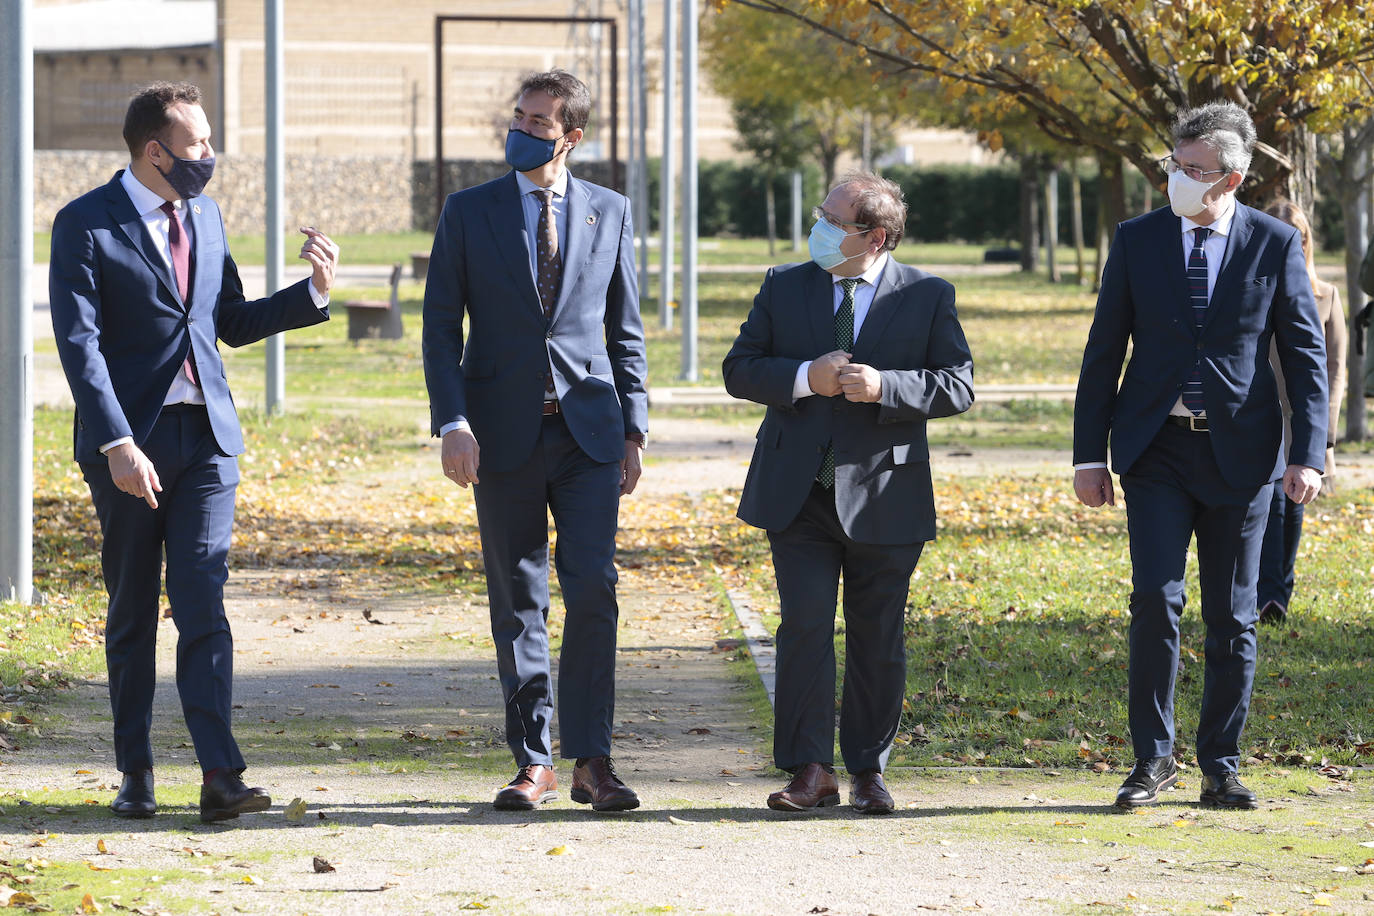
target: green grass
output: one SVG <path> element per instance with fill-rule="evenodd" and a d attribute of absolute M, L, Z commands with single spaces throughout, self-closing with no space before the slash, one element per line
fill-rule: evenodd
<path fill-rule="evenodd" d="M 1122 508 L 1090 511 L 1075 503 L 1066 476 L 937 480 L 936 492 L 941 521 L 940 539 L 927 546 L 912 584 L 906 623 L 908 698 L 893 763 L 1067 767 L 1103 762 L 1118 767 L 1132 760 L 1125 705 L 1130 564 Z M 1369 611 L 1374 582 L 1366 551 L 1374 524 L 1374 494 L 1348 489 L 1309 510 L 1298 565 L 1298 583 L 1287 626 L 1260 629 L 1259 666 L 1242 754 L 1267 762 L 1303 766 L 1323 758 L 1340 765 L 1374 764 L 1374 658 L 1374 614 Z M 1197 609 L 1196 562 L 1192 557 L 1182 637 L 1184 649 L 1176 703 L 1178 748 L 1187 757 L 1192 753 L 1203 679 L 1203 630 Z M 734 548 L 735 567 L 775 627 L 776 597 L 764 538 L 744 536 Z M 836 638 L 836 654 L 843 659 L 843 639 Z"/>

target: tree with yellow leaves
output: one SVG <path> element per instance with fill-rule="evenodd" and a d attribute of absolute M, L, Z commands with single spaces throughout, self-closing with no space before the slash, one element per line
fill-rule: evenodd
<path fill-rule="evenodd" d="M 986 106 L 1017 105 L 1029 112 L 1046 133 L 1063 141 L 1124 158 L 1157 183 L 1163 179 L 1154 162 L 1171 147 L 1168 127 L 1177 110 L 1217 98 L 1233 100 L 1251 113 L 1261 140 L 1252 166 L 1247 195 L 1256 203 L 1283 193 L 1310 209 L 1315 181 L 1315 135 L 1340 129 L 1348 119 L 1364 120 L 1374 101 L 1374 6 L 1355 0 L 1282 0 L 1262 5 L 1250 0 L 714 0 L 718 7 L 738 4 L 792 19 L 862 52 L 872 68 L 892 76 L 931 75 L 952 98 L 975 93 Z M 1089 92 L 1065 87 L 1090 86 Z"/>

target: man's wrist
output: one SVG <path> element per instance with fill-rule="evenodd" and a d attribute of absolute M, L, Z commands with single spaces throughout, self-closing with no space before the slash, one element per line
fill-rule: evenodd
<path fill-rule="evenodd" d="M 625 441 L 634 443 L 642 450 L 647 449 L 647 435 L 643 433 L 632 432 L 625 434 Z"/>

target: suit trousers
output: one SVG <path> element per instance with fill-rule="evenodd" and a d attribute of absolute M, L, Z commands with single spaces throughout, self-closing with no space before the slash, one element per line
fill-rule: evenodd
<path fill-rule="evenodd" d="M 1256 603 L 1261 609 L 1272 600 L 1287 610 L 1290 603 L 1295 581 L 1295 565 L 1303 527 L 1304 506 L 1290 500 L 1284 492 L 1281 481 L 1274 481 L 1261 553 L 1258 589 Z"/>
<path fill-rule="evenodd" d="M 1173 751 L 1175 684 L 1180 652 L 1180 619 L 1185 603 L 1184 576 L 1190 539 L 1196 534 L 1202 617 L 1206 628 L 1204 685 L 1197 737 L 1197 757 L 1203 774 L 1217 775 L 1238 770 L 1240 739 L 1248 712 L 1256 661 L 1256 587 L 1260 552 L 1271 492 L 1269 484 L 1252 488 L 1232 488 L 1222 479 L 1208 434 L 1166 424 L 1121 481 L 1126 501 L 1132 572 L 1128 711 L 1136 758 L 1164 757 Z"/>
<path fill-rule="evenodd" d="M 109 600 L 106 628 L 106 649 L 117 769 L 126 773 L 153 767 L 150 732 L 155 683 L 155 656 L 164 551 L 166 562 L 166 590 L 178 636 L 176 656 L 176 682 L 186 723 L 202 770 L 225 768 L 242 771 L 244 762 L 231 731 L 233 644 L 223 602 L 239 472 L 236 458 L 220 454 L 204 406 L 174 406 L 164 410 L 142 448 L 160 478 L 159 508 L 115 488 L 107 462 L 81 463 L 103 533 L 102 569 Z"/>
<path fill-rule="evenodd" d="M 519 765 L 553 764 L 550 723 L 553 706 L 547 624 L 550 602 L 548 575 L 548 516 L 551 511 L 558 536 L 554 559 L 565 610 L 558 683 L 560 755 L 569 759 L 609 754 L 611 745 L 618 615 L 614 559 L 621 477 L 620 462 L 595 462 L 579 447 L 560 414 L 544 417 L 541 433 L 529 458 L 519 467 L 501 473 L 479 468 L 480 482 L 474 486 L 499 678 L 505 703 L 507 741 Z"/>
<path fill-rule="evenodd" d="M 810 762 L 832 763 L 834 756 L 835 732 L 834 695 L 835 679 L 834 624 L 840 578 L 844 580 L 845 669 L 840 710 L 840 750 L 846 769 L 852 773 L 884 768 L 900 719 L 905 690 L 904 618 L 910 580 L 925 544 L 881 545 L 858 543 L 847 536 L 837 516 L 833 490 L 814 484 L 797 518 L 785 529 L 768 531 L 779 594 L 781 620 L 777 634 L 777 664 L 774 757 L 776 767 L 792 771 Z"/>

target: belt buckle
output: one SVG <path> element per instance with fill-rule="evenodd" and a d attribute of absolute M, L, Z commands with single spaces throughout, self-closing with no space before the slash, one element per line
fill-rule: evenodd
<path fill-rule="evenodd" d="M 1207 417 L 1199 417 L 1190 415 L 1188 418 L 1188 428 L 1194 432 L 1208 432 L 1207 421 Z"/>

